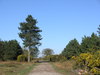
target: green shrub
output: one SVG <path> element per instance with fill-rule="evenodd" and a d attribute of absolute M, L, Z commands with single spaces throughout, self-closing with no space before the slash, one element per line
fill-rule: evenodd
<path fill-rule="evenodd" d="M 18 63 L 19 62 L 23 62 L 27 61 L 27 59 L 25 55 L 19 55 L 17 58 Z"/>
<path fill-rule="evenodd" d="M 28 61 L 28 56 L 26 55 L 20 55 L 17 57 L 17 61 L 22 62 Z M 34 57 L 30 56 L 30 60 L 31 62 L 33 58 Z"/>
<path fill-rule="evenodd" d="M 66 61 L 67 60 L 65 56 L 59 55 L 48 55 L 50 56 L 46 56 L 45 59 L 50 61 L 53 62 L 62 61 Z"/>

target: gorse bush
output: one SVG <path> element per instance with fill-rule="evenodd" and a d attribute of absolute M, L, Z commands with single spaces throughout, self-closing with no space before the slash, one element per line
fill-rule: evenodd
<path fill-rule="evenodd" d="M 100 51 L 95 52 L 94 54 L 90 53 L 83 53 L 79 55 L 79 56 L 74 59 L 76 59 L 76 63 L 75 68 L 80 68 L 89 72 L 90 73 L 92 73 L 96 75 L 100 75 Z"/>
<path fill-rule="evenodd" d="M 100 75 L 100 51 L 98 51 L 93 55 L 92 60 L 91 58 L 88 66 L 91 67 L 90 73 L 91 72 L 95 74 L 99 74 Z"/>

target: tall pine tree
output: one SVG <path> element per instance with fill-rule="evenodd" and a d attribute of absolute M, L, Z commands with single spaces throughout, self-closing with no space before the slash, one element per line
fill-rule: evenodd
<path fill-rule="evenodd" d="M 31 49 L 33 50 L 39 48 L 37 47 L 41 45 L 41 43 L 39 41 L 42 39 L 40 33 L 41 32 L 43 31 L 39 29 L 40 28 L 36 26 L 37 22 L 36 18 L 35 20 L 31 15 L 28 15 L 27 19 L 26 17 L 26 22 L 24 22 L 20 23 L 19 31 L 20 29 L 19 37 L 22 39 L 24 46 L 28 48 L 29 49 L 28 54 L 28 62 L 30 62 L 30 57 L 31 51 L 30 53 Z"/>
<path fill-rule="evenodd" d="M 97 33 L 98 32 L 100 38 L 100 25 L 99 25 L 98 29 Z"/>

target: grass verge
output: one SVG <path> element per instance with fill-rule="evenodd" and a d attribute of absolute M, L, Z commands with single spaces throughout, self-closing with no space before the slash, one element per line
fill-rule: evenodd
<path fill-rule="evenodd" d="M 26 63 L 22 62 L 24 63 L 19 62 L 11 61 L 9 62 L 0 62 L 0 75 L 28 75 L 28 73 L 38 64 L 34 63 Z"/>
<path fill-rule="evenodd" d="M 51 63 L 54 69 L 58 72 L 64 75 L 78 75 L 74 72 L 73 71 L 73 66 L 74 62 L 72 61 L 68 61 L 64 62 L 57 62 Z"/>

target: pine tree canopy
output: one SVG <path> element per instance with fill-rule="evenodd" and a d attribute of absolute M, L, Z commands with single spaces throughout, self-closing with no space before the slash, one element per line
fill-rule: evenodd
<path fill-rule="evenodd" d="M 34 47 L 34 48 L 42 44 L 38 41 L 42 39 L 40 34 L 38 33 L 43 31 L 39 29 L 40 28 L 36 26 L 37 22 L 36 18 L 35 20 L 31 15 L 28 15 L 27 19 L 26 17 L 26 22 L 21 22 L 20 25 L 19 29 L 21 32 L 20 31 L 19 36 L 22 40 L 25 47 L 31 46 L 29 47 Z"/>

